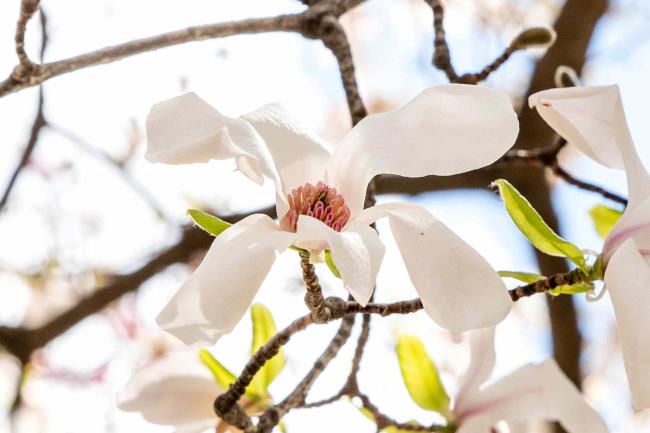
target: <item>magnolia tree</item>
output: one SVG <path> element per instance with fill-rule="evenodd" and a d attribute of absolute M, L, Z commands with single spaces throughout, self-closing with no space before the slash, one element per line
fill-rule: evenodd
<path fill-rule="evenodd" d="M 532 150 L 512 149 L 521 131 L 518 116 L 507 94 L 482 82 L 516 52 L 531 47 L 552 47 L 556 32 L 540 26 L 522 31 L 495 61 L 476 73 L 458 74 L 452 66 L 442 23 L 443 7 L 437 0 L 426 1 L 433 11 L 435 39 L 433 65 L 444 72 L 450 83 L 427 87 L 399 109 L 369 115 L 359 95 L 350 48 L 339 18 L 361 1 L 304 1 L 307 9 L 297 14 L 196 27 L 49 63 L 36 63 L 24 51 L 25 26 L 38 9 L 39 1 L 23 0 L 16 33 L 17 66 L 0 87 L 0 96 L 39 84 L 55 76 L 153 49 L 199 39 L 266 31 L 291 31 L 322 41 L 337 59 L 353 125 L 338 143 L 331 143 L 306 128 L 279 104 L 271 103 L 237 117 L 226 116 L 192 91 L 154 104 L 146 120 L 146 160 L 153 164 L 203 164 L 213 160 L 232 160 L 241 174 L 260 186 L 270 182 L 275 191 L 275 208 L 233 219 L 218 217 L 199 209 L 187 210 L 194 224 L 213 238 L 201 263 L 157 316 L 157 324 L 187 347 L 169 351 L 135 372 L 118 397 L 118 408 L 141 413 L 146 420 L 185 432 L 210 430 L 255 432 L 286 431 L 284 420 L 295 409 L 312 409 L 345 400 L 384 432 L 424 431 L 454 433 L 534 432 L 538 421 L 557 421 L 568 433 L 603 433 L 609 430 L 601 417 L 584 398 L 574 379 L 554 359 L 523 365 L 505 375 L 492 376 L 495 363 L 495 329 L 510 314 L 513 303 L 535 295 L 560 299 L 580 295 L 597 302 L 608 290 L 614 309 L 630 394 L 636 409 L 650 408 L 650 335 L 647 331 L 650 278 L 647 257 L 650 253 L 650 179 L 631 140 L 618 86 L 583 87 L 572 68 L 555 66 L 555 87 L 531 94 L 529 104 L 560 138 Z M 497 269 L 427 209 L 410 201 L 375 202 L 377 184 L 388 177 L 450 176 L 521 163 L 548 167 L 572 184 L 622 204 L 623 211 L 599 204 L 590 211 L 596 230 L 605 240 L 601 251 L 590 251 L 560 237 L 543 215 L 508 180 L 494 176 L 491 187 L 500 196 L 508 216 L 540 254 L 568 260 L 573 269 L 549 275 Z M 414 404 L 437 415 L 433 424 L 388 416 L 361 387 L 358 377 L 372 323 L 390 315 L 407 315 L 422 310 L 439 327 L 468 343 L 470 364 L 452 387 L 441 379 L 438 365 L 445 360 L 431 358 L 420 338 L 400 333 L 393 342 L 403 381 Z M 280 253 L 295 255 L 295 270 L 304 280 L 304 314 L 279 331 L 269 308 L 253 300 Z M 1 345 L 27 366 L 34 352 L 78 321 L 131 289 L 108 286 L 112 295 L 87 299 L 38 329 L 0 327 Z M 322 342 L 323 351 L 308 372 L 287 395 L 275 395 L 268 389 L 292 356 L 284 347 L 294 335 L 333 321 L 341 322 L 333 340 Z M 373 301 L 386 250 L 374 223 L 386 219 L 418 297 L 387 303 Z M 572 146 L 601 165 L 626 171 L 629 200 L 568 175 L 557 163 L 559 151 Z M 344 346 L 358 317 L 362 324 L 351 363 L 339 391 L 319 401 L 309 397 L 311 387 Z M 227 369 L 212 346 L 249 316 L 253 330 L 250 360 L 237 372 Z M 349 295 L 325 297 L 314 265 L 321 263 L 320 270 L 331 273 Z M 172 248 L 154 269 L 159 269 L 189 254 Z M 198 230 L 188 228 L 185 243 L 208 247 L 193 238 Z M 48 124 L 39 110 L 35 133 Z M 136 288 L 147 276 L 132 273 Z M 509 290 L 505 283 L 514 280 L 521 284 Z M 11 184 L 30 156 L 27 152 Z"/>

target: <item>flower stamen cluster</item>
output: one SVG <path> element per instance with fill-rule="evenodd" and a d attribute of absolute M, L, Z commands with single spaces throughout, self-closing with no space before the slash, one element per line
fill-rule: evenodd
<path fill-rule="evenodd" d="M 319 181 L 315 186 L 309 183 L 292 190 L 288 197 L 288 201 L 290 209 L 284 218 L 283 222 L 290 230 L 295 232 L 297 228 L 297 224 L 299 215 L 304 215 L 312 217 L 322 222 L 336 231 L 340 231 L 347 223 L 350 217 L 350 209 L 345 203 L 344 198 L 339 194 L 335 188 L 330 187 L 323 182 Z"/>

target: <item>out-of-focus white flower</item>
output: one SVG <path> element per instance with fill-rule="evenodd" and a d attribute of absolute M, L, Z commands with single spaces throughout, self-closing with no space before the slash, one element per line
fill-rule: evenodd
<path fill-rule="evenodd" d="M 140 412 L 147 421 L 156 424 L 174 426 L 178 433 L 197 433 L 214 427 L 219 421 L 212 408 L 215 398 L 224 391 L 216 382 L 207 367 L 202 365 L 195 350 L 170 353 L 137 371 L 132 377 L 118 398 L 118 406 L 121 410 Z"/>
<path fill-rule="evenodd" d="M 451 175 L 475 169 L 492 163 L 511 147 L 518 133 L 516 116 L 506 95 L 487 88 L 463 85 L 446 85 L 429 87 L 399 110 L 368 116 L 348 133 L 332 154 L 323 141 L 296 122 L 278 105 L 268 105 L 238 118 L 226 117 L 192 93 L 155 104 L 147 120 L 148 147 L 146 156 L 149 161 L 176 164 L 194 163 L 233 158 L 242 173 L 260 184 L 266 176 L 275 182 L 279 223 L 264 215 L 252 215 L 229 228 L 215 239 L 202 263 L 157 318 L 161 327 L 187 343 L 213 343 L 237 324 L 266 276 L 278 253 L 292 245 L 313 251 L 312 258 L 327 248 L 345 286 L 358 303 L 365 305 L 370 298 L 385 249 L 370 224 L 387 216 L 412 281 L 422 300 L 426 312 L 440 325 L 455 332 L 497 324 L 508 313 L 511 303 L 501 279 L 480 255 L 422 207 L 407 203 L 388 203 L 362 209 L 367 186 L 374 176 L 382 173 L 413 177 L 429 175 Z"/>
<path fill-rule="evenodd" d="M 538 364 L 529 364 L 494 382 L 484 385 L 495 365 L 494 337 L 494 328 L 487 328 L 470 332 L 471 362 L 462 379 L 453 407 L 451 420 L 457 427 L 456 433 L 491 433 L 498 422 L 504 422 L 508 425 L 510 433 L 524 433 L 529 431 L 529 423 L 539 420 L 557 421 L 570 433 L 607 433 L 608 429 L 602 419 L 585 401 L 579 391 L 560 370 L 554 360 L 550 359 Z"/>
<path fill-rule="evenodd" d="M 650 178 L 635 149 L 627 124 L 618 86 L 579 87 L 547 90 L 532 95 L 529 102 L 558 133 L 592 159 L 608 167 L 625 170 L 627 177 L 629 200 L 625 211 L 606 239 L 603 248 L 605 271 L 605 285 L 609 292 L 614 308 L 627 376 L 635 406 L 640 409 L 650 407 L 650 304 L 650 187 Z"/>

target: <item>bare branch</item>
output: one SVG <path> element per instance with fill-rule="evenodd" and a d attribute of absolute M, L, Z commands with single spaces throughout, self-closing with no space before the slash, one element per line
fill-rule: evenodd
<path fill-rule="evenodd" d="M 20 79 L 22 76 L 30 71 L 34 65 L 27 55 L 24 48 L 25 44 L 25 36 L 27 24 L 39 7 L 39 0 L 22 0 L 18 19 L 16 27 L 15 38 L 15 48 L 19 63 L 18 67 L 14 71 L 13 75 L 16 79 Z"/>
<path fill-rule="evenodd" d="M 54 62 L 39 65 L 33 64 L 31 69 L 20 74 L 13 73 L 8 79 L 0 83 L 0 97 L 25 88 L 38 85 L 54 77 L 84 68 L 101 64 L 111 63 L 124 58 L 150 51 L 194 41 L 199 41 L 242 34 L 248 34 L 279 31 L 292 32 L 298 32 L 303 21 L 305 13 L 299 14 L 281 15 L 276 17 L 249 19 L 240 21 L 219 23 L 192 27 L 104 48 L 77 56 Z"/>

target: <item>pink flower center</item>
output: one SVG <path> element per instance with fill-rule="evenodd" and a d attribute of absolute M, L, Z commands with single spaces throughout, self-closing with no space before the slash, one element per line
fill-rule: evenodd
<path fill-rule="evenodd" d="M 283 221 L 291 231 L 296 231 L 299 214 L 309 216 L 321 221 L 333 229 L 339 231 L 345 226 L 349 219 L 350 215 L 350 211 L 343 198 L 335 189 L 319 181 L 315 186 L 308 183 L 293 190 L 288 196 L 289 210 Z"/>

